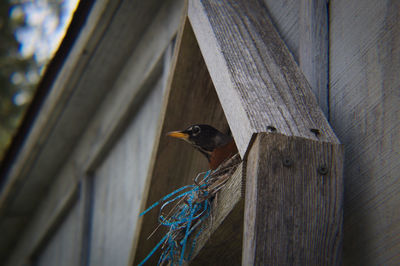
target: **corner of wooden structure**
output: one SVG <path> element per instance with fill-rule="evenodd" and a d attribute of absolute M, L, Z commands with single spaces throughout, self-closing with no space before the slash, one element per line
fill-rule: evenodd
<path fill-rule="evenodd" d="M 343 149 L 320 108 L 308 82 L 270 20 L 265 6 L 262 1 L 228 0 L 215 1 L 209 0 L 198 1 L 190 0 L 188 10 L 189 18 L 203 56 L 240 153 L 244 159 L 246 176 L 245 217 L 242 265 L 283 264 L 341 264 L 343 180 Z"/>

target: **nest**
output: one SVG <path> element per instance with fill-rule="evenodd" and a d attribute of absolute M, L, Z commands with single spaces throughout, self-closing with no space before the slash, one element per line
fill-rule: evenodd
<path fill-rule="evenodd" d="M 204 172 L 197 175 L 192 185 L 188 185 L 180 188 L 167 195 L 144 211 L 141 215 L 142 216 L 155 207 L 161 204 L 160 210 L 158 218 L 160 223 L 153 233 L 161 226 L 166 226 L 168 230 L 164 237 L 158 243 L 143 261 L 138 265 L 142 265 L 161 247 L 162 252 L 157 265 L 181 265 L 186 261 L 190 261 L 198 237 L 204 229 L 204 222 L 211 214 L 211 206 L 212 201 L 217 194 L 225 185 L 239 165 L 241 161 L 239 154 L 237 154 L 232 157 L 221 164 L 216 170 Z M 168 208 L 170 209 L 166 214 Z"/>

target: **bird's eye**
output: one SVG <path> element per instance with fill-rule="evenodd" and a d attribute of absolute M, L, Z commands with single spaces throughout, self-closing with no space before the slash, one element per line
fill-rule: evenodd
<path fill-rule="evenodd" d="M 193 136 L 195 136 L 199 134 L 200 132 L 201 131 L 199 126 L 193 126 L 192 129 Z"/>

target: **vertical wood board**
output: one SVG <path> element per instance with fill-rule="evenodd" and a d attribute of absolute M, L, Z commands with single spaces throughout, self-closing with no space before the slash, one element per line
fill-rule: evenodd
<path fill-rule="evenodd" d="M 90 243 L 90 265 L 127 265 L 129 261 L 132 243 L 140 210 L 144 187 L 155 137 L 162 96 L 162 79 L 160 79 L 156 87 L 149 97 L 145 99 L 141 108 L 124 134 L 119 140 L 99 167 L 94 176 L 94 186 L 92 227 Z"/>
<path fill-rule="evenodd" d="M 78 201 L 75 204 L 66 216 L 57 230 L 40 253 L 38 254 L 33 263 L 37 265 L 56 265 L 61 266 L 80 265 L 81 246 L 79 244 L 81 237 L 82 230 L 81 225 L 82 227 L 80 212 L 80 205 Z"/>
<path fill-rule="evenodd" d="M 328 68 L 329 35 L 328 24 L 328 4 L 326 0 L 300 0 L 300 10 L 299 15 L 300 19 L 299 50 L 299 65 L 303 73 L 306 77 L 315 95 L 319 105 L 328 119 L 329 107 Z"/>
<path fill-rule="evenodd" d="M 368 0 L 362 2 L 353 0 L 347 1 L 338 0 L 330 2 L 330 39 L 331 45 L 330 50 L 331 124 L 337 134 L 346 147 L 345 175 L 344 228 L 344 264 L 349 265 L 360 264 L 383 265 L 398 265 L 400 261 L 400 185 L 399 181 L 400 163 L 400 74 L 400 1 L 390 1 Z"/>
<path fill-rule="evenodd" d="M 247 161 L 244 238 L 243 255 L 242 265 L 341 265 L 343 184 L 342 175 L 343 153 L 341 145 L 309 140 L 302 138 L 285 136 L 278 134 L 259 134 L 256 139 L 249 153 Z"/>

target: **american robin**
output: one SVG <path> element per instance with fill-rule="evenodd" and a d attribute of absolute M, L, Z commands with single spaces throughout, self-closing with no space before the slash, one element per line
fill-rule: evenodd
<path fill-rule="evenodd" d="M 237 148 L 233 138 L 230 136 L 222 133 L 213 127 L 209 125 L 201 124 L 196 124 L 198 125 L 193 125 L 182 131 L 174 131 L 167 134 L 168 136 L 181 139 L 191 144 L 195 148 L 205 155 L 209 162 L 210 169 L 214 170 L 223 162 L 237 153 Z"/>

